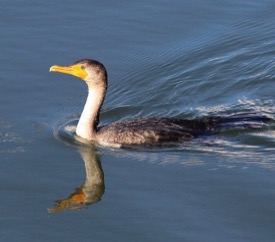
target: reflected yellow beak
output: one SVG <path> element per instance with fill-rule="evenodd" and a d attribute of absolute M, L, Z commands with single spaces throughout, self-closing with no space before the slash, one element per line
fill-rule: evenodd
<path fill-rule="evenodd" d="M 61 73 L 73 75 L 84 80 L 87 76 L 88 75 L 86 71 L 84 71 L 86 70 L 81 68 L 81 64 L 75 64 L 77 65 L 65 66 L 53 65 L 50 69 L 49 71 L 52 72 L 59 72 Z"/>

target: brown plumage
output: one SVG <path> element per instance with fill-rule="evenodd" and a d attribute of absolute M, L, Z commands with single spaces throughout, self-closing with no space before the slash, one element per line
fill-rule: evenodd
<path fill-rule="evenodd" d="M 97 61 L 89 59 L 83 59 L 69 66 L 52 66 L 49 70 L 73 75 L 78 77 L 85 81 L 88 87 L 89 93 L 86 103 L 76 129 L 76 134 L 80 137 L 88 141 L 93 141 L 105 146 L 118 147 L 137 145 L 153 146 L 173 142 L 183 142 L 199 136 L 212 134 L 218 132 L 221 128 L 230 123 L 246 122 L 264 122 L 269 119 L 263 116 L 257 117 L 250 115 L 240 115 L 225 117 L 211 117 L 202 119 L 190 120 L 167 118 L 141 118 L 116 122 L 100 127 L 99 122 L 100 111 L 106 94 L 108 82 L 107 72 L 103 64 Z"/>

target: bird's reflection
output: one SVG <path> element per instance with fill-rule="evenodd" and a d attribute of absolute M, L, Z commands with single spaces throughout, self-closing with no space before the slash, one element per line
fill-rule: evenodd
<path fill-rule="evenodd" d="M 104 174 L 101 165 L 99 157 L 96 150 L 94 146 L 79 146 L 78 149 L 84 162 L 86 174 L 86 178 L 84 184 L 77 188 L 75 190 L 71 195 L 66 198 L 62 199 L 56 201 L 55 207 L 47 209 L 49 213 L 55 213 L 67 209 L 75 210 L 84 209 L 88 205 L 99 202 L 100 201 L 105 189 L 104 180 Z"/>

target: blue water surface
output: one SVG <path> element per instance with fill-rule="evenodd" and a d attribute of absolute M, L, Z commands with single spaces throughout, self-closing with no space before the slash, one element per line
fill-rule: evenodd
<path fill-rule="evenodd" d="M 0 119 L 0 227 L 2 241 L 265 241 L 273 241 L 275 236 L 275 136 L 274 121 L 257 130 L 233 130 L 202 139 L 195 140 L 176 148 L 143 150 L 122 150 L 91 146 L 87 147 L 60 138 L 56 132 L 63 123 L 78 119 L 83 107 L 87 93 L 85 85 L 75 77 L 48 73 L 49 67 L 55 64 L 67 65 L 84 58 L 94 58 L 104 63 L 109 73 L 109 87 L 101 115 L 102 124 L 127 118 L 164 116 L 168 117 L 191 118 L 219 115 L 228 115 L 240 112 L 258 113 L 274 120 L 275 115 L 274 102 L 275 28 L 275 2 L 270 0 L 256 1 L 179 0 L 143 1 L 62 1 L 44 2 L 15 0 L 1 2 L 0 89 L 1 114 Z"/>

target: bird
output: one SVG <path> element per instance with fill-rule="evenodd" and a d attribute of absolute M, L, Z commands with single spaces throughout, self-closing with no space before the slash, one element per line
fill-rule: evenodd
<path fill-rule="evenodd" d="M 107 92 L 108 82 L 108 75 L 105 66 L 99 61 L 92 59 L 82 59 L 70 65 L 54 65 L 50 67 L 50 72 L 57 72 L 72 75 L 81 79 L 87 84 L 88 90 L 88 96 L 76 128 L 76 135 L 87 142 L 93 142 L 102 146 L 118 148 L 137 146 L 142 146 L 146 147 L 167 145 L 171 144 L 180 143 L 205 135 L 211 135 L 217 133 L 224 124 L 235 122 L 248 121 L 255 121 L 264 122 L 269 119 L 266 117 L 254 117 L 250 115 L 246 116 L 240 115 L 224 118 L 217 116 L 194 119 L 184 119 L 164 117 L 162 118 L 138 118 L 114 122 L 106 125 L 99 126 L 100 116 L 100 112 Z"/>

